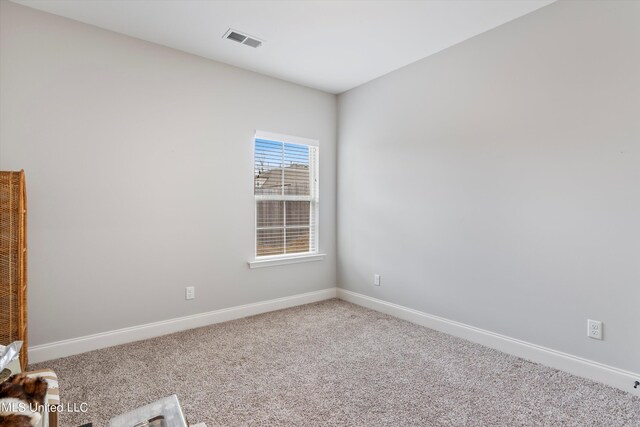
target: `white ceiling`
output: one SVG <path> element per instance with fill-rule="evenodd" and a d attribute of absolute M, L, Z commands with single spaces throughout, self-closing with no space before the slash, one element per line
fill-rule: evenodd
<path fill-rule="evenodd" d="M 13 0 L 21 4 L 145 40 L 268 75 L 333 93 L 340 93 L 430 55 L 549 4 L 555 0 L 333 0 L 216 0 L 91 0 Z M 230 27 L 266 41 L 264 45 L 256 49 L 221 38 Z"/>

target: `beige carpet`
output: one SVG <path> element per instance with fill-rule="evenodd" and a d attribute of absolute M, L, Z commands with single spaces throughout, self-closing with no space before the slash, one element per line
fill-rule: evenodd
<path fill-rule="evenodd" d="M 40 364 L 31 368 L 51 367 L 59 374 L 62 400 L 66 403 L 88 402 L 89 413 L 61 413 L 62 426 L 75 426 L 88 422 L 104 426 L 111 416 L 173 393 L 178 395 L 189 421 L 206 423 L 208 427 L 245 425 L 260 426 L 508 426 L 640 426 L 640 399 L 624 392 L 532 363 L 450 336 L 338 300 L 331 300 L 70 357 Z"/>

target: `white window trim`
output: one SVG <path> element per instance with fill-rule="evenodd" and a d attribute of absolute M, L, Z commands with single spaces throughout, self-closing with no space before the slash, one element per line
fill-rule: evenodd
<path fill-rule="evenodd" d="M 254 139 L 261 139 L 286 143 L 319 147 L 319 141 L 315 139 L 306 138 L 302 137 L 287 135 L 264 131 L 256 130 L 255 134 Z"/>
<path fill-rule="evenodd" d="M 319 261 L 323 260 L 326 254 L 320 252 L 320 244 L 319 233 L 316 236 L 316 252 L 300 253 L 268 256 L 256 257 L 255 252 L 253 258 L 247 262 L 250 269 L 282 265 Z M 255 139 L 261 139 L 286 143 L 319 147 L 319 140 L 270 132 L 266 131 L 256 130 L 253 140 L 253 146 L 255 150 Z M 295 196 L 291 195 L 287 196 L 254 195 L 254 207 L 256 200 L 309 200 L 309 196 Z M 256 236 L 255 227 L 256 221 L 254 215 L 254 252 L 256 243 Z M 316 232 L 319 228 L 319 212 L 316 212 L 317 216 L 316 221 L 317 227 Z M 315 204 L 319 203 L 319 195 L 316 193 Z M 316 191 L 319 191 L 319 182 Z M 253 156 L 255 160 L 255 151 Z"/>
<path fill-rule="evenodd" d="M 314 253 L 310 254 L 299 254 L 284 256 L 263 257 L 247 262 L 250 269 L 283 265 L 319 261 L 323 260 L 326 254 L 322 253 Z"/>

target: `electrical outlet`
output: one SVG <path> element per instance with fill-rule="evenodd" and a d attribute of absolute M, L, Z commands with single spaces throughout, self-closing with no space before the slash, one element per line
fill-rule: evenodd
<path fill-rule="evenodd" d="M 185 288 L 185 298 L 186 300 L 190 300 L 195 299 L 195 287 L 191 286 Z"/>
<path fill-rule="evenodd" d="M 595 339 L 602 340 L 603 338 L 603 326 L 601 321 L 598 321 L 589 319 L 588 322 L 588 337 Z"/>
<path fill-rule="evenodd" d="M 378 274 L 374 274 L 374 286 L 380 286 L 380 275 Z"/>

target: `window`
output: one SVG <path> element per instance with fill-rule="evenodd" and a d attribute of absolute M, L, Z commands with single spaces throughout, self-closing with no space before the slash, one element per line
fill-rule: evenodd
<path fill-rule="evenodd" d="M 258 131 L 255 138 L 254 173 L 255 217 L 256 241 L 255 254 L 256 258 L 318 254 L 318 164 L 319 150 L 317 141 L 304 138 L 291 137 Z"/>

